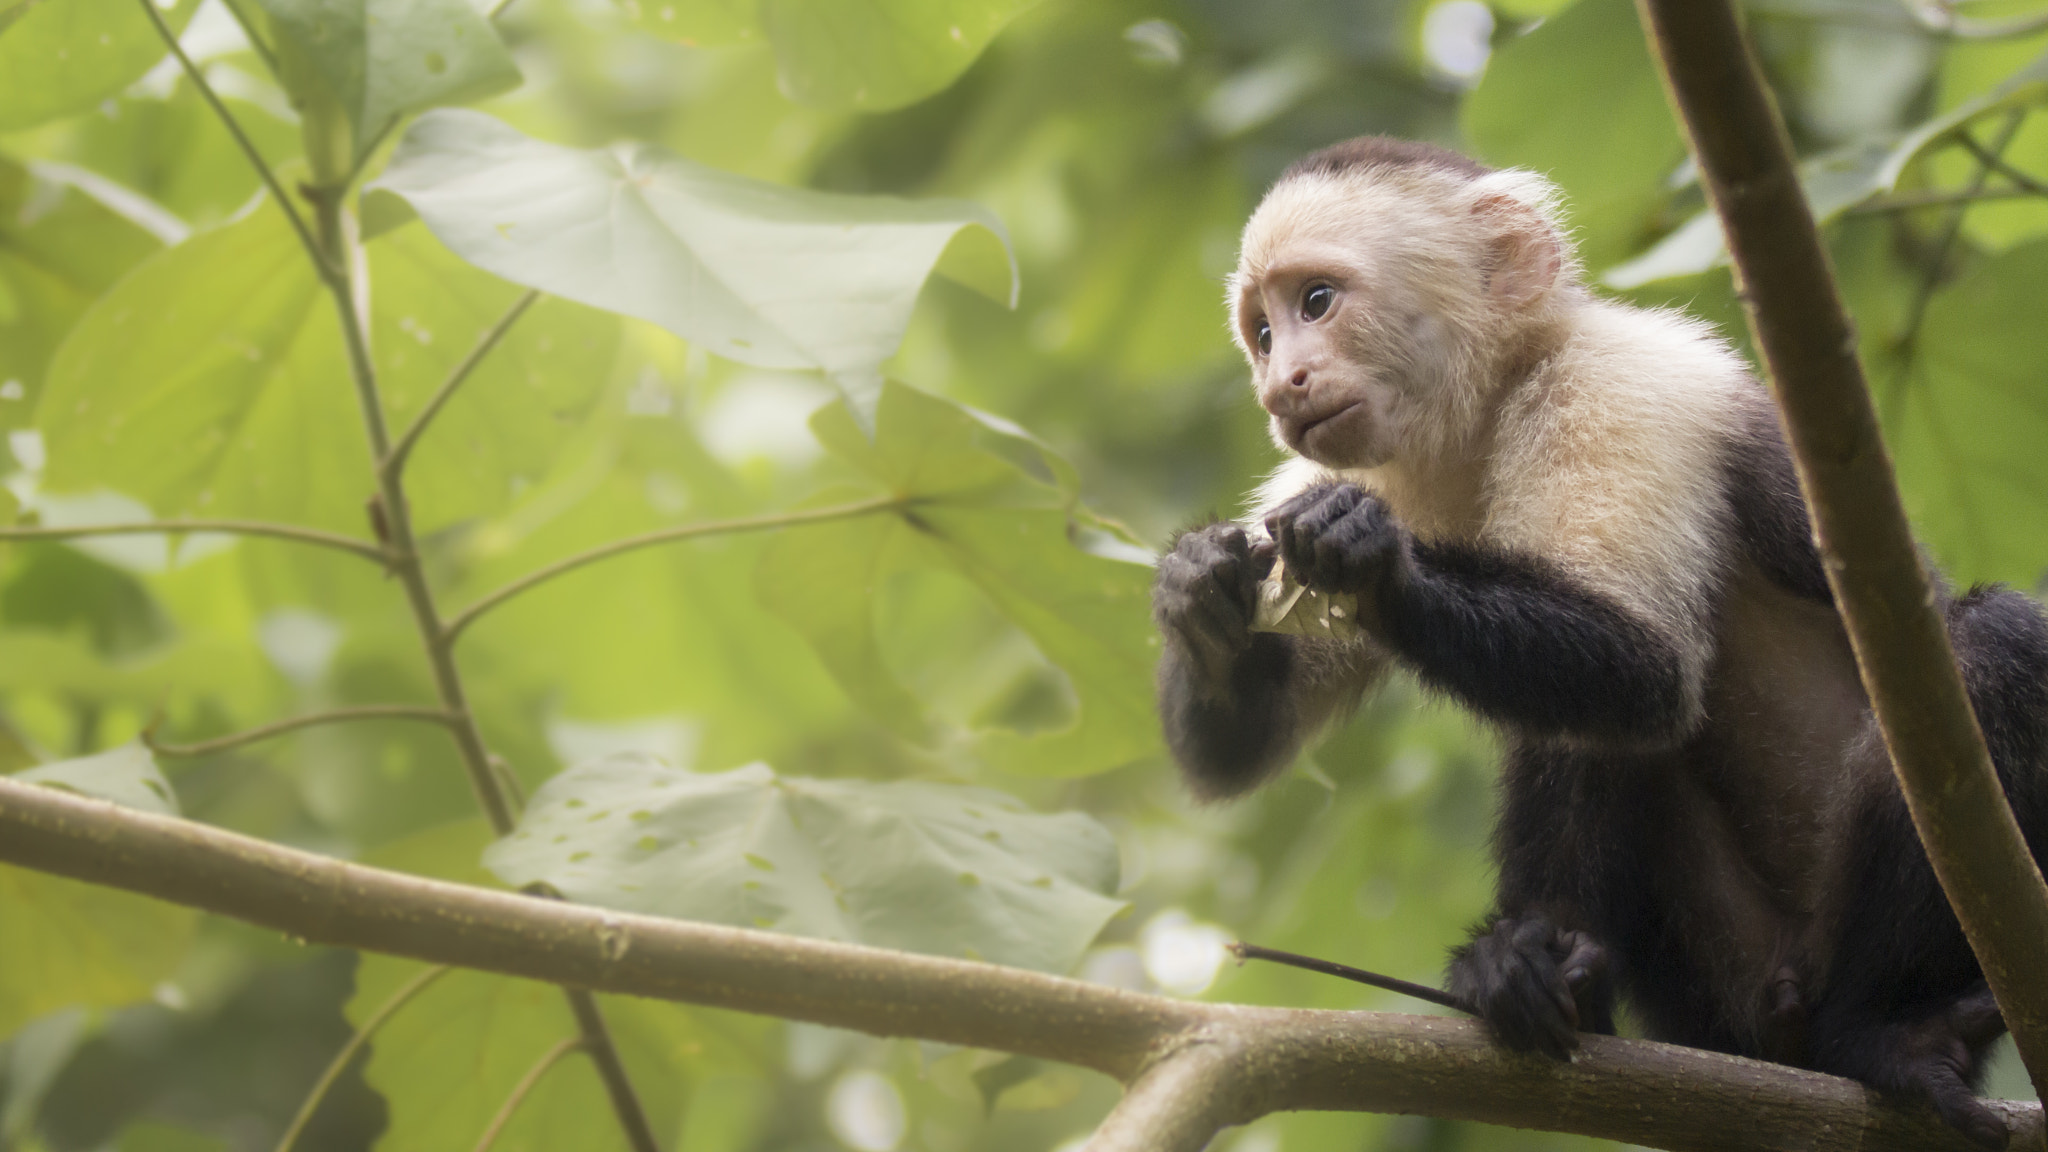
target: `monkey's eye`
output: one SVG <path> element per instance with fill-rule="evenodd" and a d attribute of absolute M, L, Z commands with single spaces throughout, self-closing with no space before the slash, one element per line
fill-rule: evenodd
<path fill-rule="evenodd" d="M 1333 288 L 1327 285 L 1320 285 L 1310 290 L 1303 299 L 1303 316 L 1305 320 L 1314 321 L 1326 315 L 1334 303 L 1335 294 Z"/>
<path fill-rule="evenodd" d="M 1255 342 L 1259 352 L 1262 356 L 1271 354 L 1272 344 L 1272 330 L 1270 324 L 1262 319 L 1257 324 L 1255 338 Z"/>

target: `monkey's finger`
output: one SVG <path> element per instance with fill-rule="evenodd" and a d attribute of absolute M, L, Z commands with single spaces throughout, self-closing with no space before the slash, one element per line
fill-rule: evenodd
<path fill-rule="evenodd" d="M 1959 1000 L 1948 1011 L 1950 1022 L 1957 1036 L 1966 1044 L 1974 1046 L 1987 1043 L 2002 1034 L 2006 1028 L 2002 1014 L 1990 990 L 1986 987 Z"/>

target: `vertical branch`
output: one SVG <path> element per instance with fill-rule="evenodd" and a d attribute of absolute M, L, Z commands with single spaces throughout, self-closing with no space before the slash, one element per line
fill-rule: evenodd
<path fill-rule="evenodd" d="M 2048 1089 L 2048 892 L 2001 790 L 1951 649 L 1938 594 L 1914 544 L 1857 355 L 1855 339 L 1796 175 L 1792 153 L 1728 0 L 1637 0 L 1727 239 L 1759 346 L 1767 362 L 1834 595 L 1917 832 L 1999 1003 L 2037 1089 Z"/>

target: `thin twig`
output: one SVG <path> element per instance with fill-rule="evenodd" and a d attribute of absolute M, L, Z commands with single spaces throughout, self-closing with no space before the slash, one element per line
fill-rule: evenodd
<path fill-rule="evenodd" d="M 332 281 L 338 274 L 266 161 L 239 123 L 214 91 L 202 72 L 184 51 L 176 36 L 158 11 L 154 0 L 137 0 L 170 50 L 211 108 L 236 141 L 287 217 L 323 280 Z"/>
<path fill-rule="evenodd" d="M 487 15 L 487 19 L 495 21 L 500 17 L 514 0 L 495 0 Z"/>
<path fill-rule="evenodd" d="M 210 740 L 186 744 L 164 744 L 156 742 L 152 729 L 144 729 L 141 738 L 146 747 L 155 754 L 170 757 L 191 757 L 209 754 L 268 739 L 312 726 L 365 720 L 394 719 L 415 720 L 448 725 L 455 719 L 443 709 L 408 705 L 370 705 L 334 709 L 290 718 Z"/>
<path fill-rule="evenodd" d="M 539 1059 L 518 1082 L 487 1126 L 473 1152 L 489 1152 L 516 1111 L 549 1070 L 570 1053 L 582 1050 L 585 1045 L 581 1035 L 562 1039 Z"/>
<path fill-rule="evenodd" d="M 1899 348 L 1906 349 L 1908 360 L 1951 252 L 1959 237 L 1972 200 L 1964 199 L 1953 204 L 1944 216 L 1941 234 L 1925 267 L 1907 318 L 1897 342 Z M 1979 161 L 1965 190 L 1973 193 L 1981 191 L 1987 184 L 1994 168 L 2001 163 L 2000 156 L 2014 138 L 2025 116 L 2024 109 L 2014 109 L 2008 115 L 1990 149 L 1985 149 L 1966 131 L 1961 138 L 1963 144 Z"/>
<path fill-rule="evenodd" d="M 452 970 L 446 965 L 434 965 L 417 974 L 390 997 L 358 1028 L 327 1066 L 307 1096 L 276 1146 L 276 1152 L 290 1152 L 333 1086 L 349 1064 L 383 1025 L 401 1008 L 442 975 Z"/>
<path fill-rule="evenodd" d="M 1240 941 L 1231 943 L 1227 947 L 1241 963 L 1247 960 L 1264 960 L 1343 979 L 1393 992 L 1475 1016 L 1479 1015 L 1475 1006 L 1462 998 L 1435 988 L 1331 961 L 1264 947 Z"/>
<path fill-rule="evenodd" d="M 685 525 L 625 538 L 548 565 L 490 592 L 449 618 L 443 634 L 451 643 L 480 616 L 508 600 L 554 578 L 599 561 L 644 548 L 703 537 L 819 523 L 869 515 L 908 507 L 908 501 L 900 497 L 884 497 L 803 511 Z"/>
<path fill-rule="evenodd" d="M 385 566 L 391 558 L 375 543 L 345 535 L 280 523 L 234 520 L 167 520 L 67 526 L 0 526 L 0 540 L 60 540 L 101 536 L 218 534 L 282 539 L 346 551 Z"/>
<path fill-rule="evenodd" d="M 479 364 L 497 345 L 511 327 L 541 295 L 537 289 L 529 289 L 520 295 L 502 316 L 479 340 L 468 355 L 453 369 L 448 377 L 400 435 L 380 464 L 381 471 L 395 476 L 401 474 L 412 451 L 430 423 Z"/>
<path fill-rule="evenodd" d="M 352 187 L 360 176 L 378 148 L 399 123 L 399 117 L 393 116 L 386 119 L 378 129 L 358 151 L 346 175 L 336 188 L 336 195 Z"/>
<path fill-rule="evenodd" d="M 2003 128 L 1999 140 L 1989 147 L 1980 143 L 1968 132 L 1961 133 L 1957 141 L 1976 158 L 1982 169 L 2004 176 L 2024 191 L 2038 195 L 2048 195 L 2048 186 L 2004 159 L 2003 151 L 2027 113 L 2025 108 L 2016 108 L 2008 111 L 2007 126 Z"/>
<path fill-rule="evenodd" d="M 1955 204 L 2030 198 L 2043 195 L 2026 188 L 2000 187 L 1977 190 L 1957 189 L 1926 189 L 1874 197 L 1844 210 L 1846 215 L 1862 215 L 1903 212 Z"/>

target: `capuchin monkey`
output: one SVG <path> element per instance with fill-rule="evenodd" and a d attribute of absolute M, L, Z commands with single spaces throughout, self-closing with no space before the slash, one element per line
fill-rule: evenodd
<path fill-rule="evenodd" d="M 1698 320 L 1597 298 L 1585 286 L 1550 183 L 1526 171 L 1492 170 L 1437 146 L 1367 137 L 1319 151 L 1288 168 L 1251 217 L 1228 291 L 1232 325 L 1275 440 L 1293 456 L 1261 490 L 1247 524 L 1220 523 L 1184 533 L 1159 565 L 1153 605 L 1165 642 L 1157 680 L 1165 735 L 1194 793 L 1210 801 L 1241 794 L 1273 776 L 1394 665 L 1488 721 L 1503 735 L 1496 910 L 1452 956 L 1446 981 L 1509 1047 L 1565 1058 L 1578 1030 L 1611 1034 L 1619 994 L 1653 1038 L 1835 1073 L 1931 1102 L 1945 1120 L 1985 1147 L 2004 1146 L 2005 1124 L 1973 1094 L 2003 1020 L 1909 821 L 1827 582 L 1771 399 L 1727 345 Z M 2028 598 L 1994 585 L 1940 604 L 1997 772 L 2037 859 L 2048 820 L 2048 623 Z M 1252 631 L 1258 584 L 1278 559 L 1309 591 L 1356 595 L 1359 640 Z"/>

